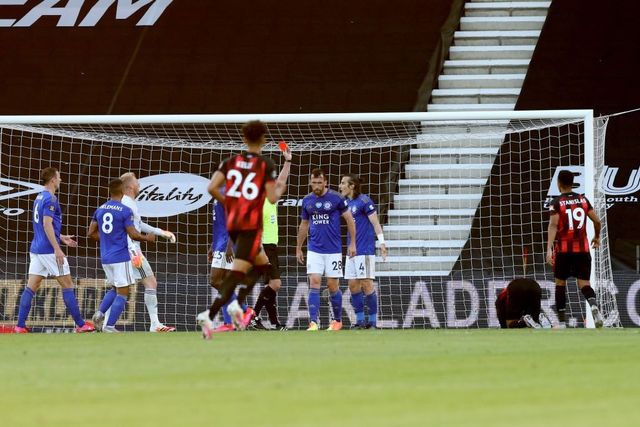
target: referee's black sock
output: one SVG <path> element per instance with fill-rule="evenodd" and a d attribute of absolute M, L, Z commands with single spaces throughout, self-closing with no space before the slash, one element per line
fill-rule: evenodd
<path fill-rule="evenodd" d="M 566 302 L 566 286 L 562 286 L 556 285 L 555 288 L 555 297 L 556 309 L 558 313 L 558 320 L 561 322 L 565 322 Z"/>
<path fill-rule="evenodd" d="M 589 303 L 592 306 L 596 305 L 596 296 L 595 292 L 591 286 L 587 285 L 581 289 L 582 294 Z"/>
<path fill-rule="evenodd" d="M 242 282 L 246 285 L 238 292 L 238 303 L 241 304 L 245 303 L 246 298 L 253 288 L 258 279 L 270 270 L 272 264 L 266 264 L 264 265 L 254 266 L 251 271 L 247 274 L 245 280 Z"/>
<path fill-rule="evenodd" d="M 238 271 L 231 271 L 224 279 L 219 289 L 219 295 L 214 301 L 210 308 L 209 314 L 209 318 L 213 320 L 223 305 L 227 303 L 231 297 L 238 283 L 242 281 L 245 276 L 245 273 Z"/>
<path fill-rule="evenodd" d="M 263 307 L 268 306 L 271 296 L 275 297 L 275 293 L 270 286 L 266 285 L 262 290 L 259 295 L 257 299 L 256 304 L 254 308 L 256 315 L 259 315 Z"/>
<path fill-rule="evenodd" d="M 276 300 L 277 296 L 275 290 L 268 286 L 267 285 L 263 291 L 265 295 L 265 300 L 264 304 L 267 311 L 270 323 L 275 326 L 279 326 L 280 324 L 278 318 L 276 304 Z"/>

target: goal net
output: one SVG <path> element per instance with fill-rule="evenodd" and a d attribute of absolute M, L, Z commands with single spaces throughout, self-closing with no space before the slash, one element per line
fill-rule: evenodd
<path fill-rule="evenodd" d="M 308 321 L 306 268 L 295 261 L 295 241 L 302 198 L 309 193 L 309 173 L 315 167 L 323 168 L 331 188 L 337 190 L 342 174 L 355 173 L 363 179 L 363 191 L 375 200 L 390 254 L 385 261 L 378 257 L 375 283 L 379 300 L 378 326 L 387 328 L 434 327 L 497 327 L 494 302 L 498 292 L 513 278 L 524 276 L 536 279 L 543 289 L 543 310 L 555 321 L 553 273 L 545 258 L 548 200 L 557 193 L 554 176 L 563 168 L 576 173 L 577 191 L 587 193 L 603 222 L 602 246 L 593 252 L 593 283 L 608 326 L 619 326 L 608 248 L 605 198 L 595 184 L 603 164 L 606 121 L 593 121 L 590 111 L 542 111 L 538 112 L 359 114 L 234 116 L 126 116 L 0 117 L 0 237 L 0 315 L 4 323 L 15 322 L 21 293 L 27 278 L 33 199 L 40 190 L 39 170 L 52 165 L 60 170 L 63 182 L 58 195 L 63 211 L 63 233 L 78 236 L 79 248 L 63 248 L 68 256 L 82 312 L 89 319 L 106 290 L 97 244 L 85 237 L 93 211 L 108 198 L 107 182 L 126 172 L 134 172 L 140 179 L 141 191 L 137 199 L 144 222 L 176 233 L 178 243 L 159 242 L 142 246 L 158 280 L 159 319 L 182 330 L 195 330 L 195 315 L 208 307 L 215 292 L 209 287 L 207 253 L 211 243 L 211 199 L 205 187 L 220 161 L 242 150 L 240 126 L 249 119 L 262 118 L 268 125 L 270 142 L 264 149 L 279 169 L 284 162 L 276 142 L 286 140 L 294 154 L 288 189 L 278 205 L 280 261 L 283 285 L 277 297 L 280 320 L 291 328 L 306 327 Z M 54 280 L 48 279 L 37 294 L 27 325 L 37 331 L 69 331 L 73 326 Z M 141 285 L 136 285 L 118 326 L 125 330 L 147 330 L 149 326 Z M 570 326 L 580 327 L 585 324 L 585 306 L 574 282 L 569 282 L 567 316 Z M 346 324 L 354 321 L 347 284 L 341 280 Z M 323 298 L 320 323 L 327 325 L 330 311 L 327 298 Z M 252 305 L 262 285 L 258 285 L 248 300 Z"/>

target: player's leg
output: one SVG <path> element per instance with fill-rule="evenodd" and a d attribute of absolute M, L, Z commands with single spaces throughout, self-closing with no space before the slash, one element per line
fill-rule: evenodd
<path fill-rule="evenodd" d="M 590 306 L 592 313 L 595 325 L 598 329 L 603 326 L 603 318 L 596 301 L 596 293 L 590 285 L 591 261 L 591 257 L 589 253 L 580 253 L 578 254 L 574 254 L 574 263 L 573 267 L 575 272 L 578 286 L 585 299 L 587 300 Z"/>
<path fill-rule="evenodd" d="M 74 320 L 76 326 L 75 333 L 95 332 L 95 328 L 92 322 L 86 321 L 82 317 L 76 296 L 72 279 L 70 273 L 62 276 L 57 276 L 56 279 L 61 287 L 64 304 Z"/>
<path fill-rule="evenodd" d="M 104 322 L 105 318 L 110 314 L 109 310 L 114 301 L 117 294 L 116 288 L 113 285 L 113 284 L 107 281 L 108 284 L 111 285 L 103 297 L 98 309 L 92 316 L 92 321 L 97 330 L 101 332 Z M 103 264 L 103 270 L 107 271 L 106 270 Z"/>
<path fill-rule="evenodd" d="M 570 276 L 571 268 L 570 261 L 567 253 L 557 253 L 555 257 L 554 267 L 555 285 L 555 304 L 560 328 L 566 327 L 566 284 L 567 280 Z"/>
<path fill-rule="evenodd" d="M 365 297 L 362 291 L 362 283 L 357 274 L 358 270 L 357 259 L 363 258 L 359 256 L 354 257 L 345 257 L 345 279 L 347 279 L 351 297 L 351 304 L 356 316 L 356 323 L 351 327 L 354 329 L 360 329 L 365 327 L 365 315 L 364 311 L 365 303 Z"/>
<path fill-rule="evenodd" d="M 364 255 L 364 277 L 362 285 L 368 312 L 368 317 L 367 328 L 371 328 L 373 329 L 377 328 L 378 299 L 375 287 L 373 281 L 375 277 L 375 255 Z"/>
<path fill-rule="evenodd" d="M 325 256 L 326 263 L 325 268 L 327 280 L 327 285 L 329 292 L 329 297 L 331 305 L 333 318 L 328 329 L 330 331 L 340 330 L 342 327 L 342 293 L 340 289 L 339 282 L 343 275 L 342 268 L 342 254 L 338 253 L 339 254 L 330 254 Z"/>
<path fill-rule="evenodd" d="M 129 287 L 135 283 L 133 268 L 130 261 L 112 264 L 103 264 L 108 282 L 113 284 L 116 289 L 116 295 L 110 308 L 110 311 L 103 331 L 108 333 L 119 332 L 115 327 L 116 322 L 124 310 L 126 305 L 129 294 Z"/>
<path fill-rule="evenodd" d="M 219 262 L 224 258 L 217 259 L 214 254 L 211 271 L 210 270 L 209 282 L 212 288 L 219 292 L 219 289 L 225 276 L 230 270 L 231 266 L 230 263 L 227 270 L 226 261 Z M 229 332 L 235 329 L 230 315 L 228 314 L 227 310 L 230 300 L 222 308 L 223 324 L 216 328 L 214 332 Z M 234 300 L 235 292 L 230 299 Z"/>
<path fill-rule="evenodd" d="M 42 281 L 48 274 L 47 270 L 36 254 L 30 254 L 30 260 L 28 282 L 24 289 L 20 299 L 17 324 L 13 331 L 16 333 L 27 333 L 26 322 L 30 312 L 33 298 L 40 286 Z"/>
<path fill-rule="evenodd" d="M 319 328 L 319 324 L 318 320 L 320 307 L 320 296 L 321 278 L 325 271 L 325 264 L 323 255 L 312 251 L 307 251 L 307 273 L 309 280 L 309 291 L 307 304 L 308 306 L 310 322 L 307 331 L 317 331 Z"/>
<path fill-rule="evenodd" d="M 140 280 L 143 285 L 145 290 L 144 295 L 144 300 L 150 319 L 150 332 L 173 332 L 177 329 L 172 326 L 166 326 L 159 320 L 158 313 L 157 282 L 157 279 L 150 268 L 149 270 L 152 274 Z M 145 262 L 148 266 L 148 263 L 145 258 L 142 268 L 134 270 L 143 270 Z"/>

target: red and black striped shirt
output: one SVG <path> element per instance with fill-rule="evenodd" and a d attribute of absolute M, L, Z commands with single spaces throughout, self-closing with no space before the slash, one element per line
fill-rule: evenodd
<path fill-rule="evenodd" d="M 564 253 L 589 252 L 589 244 L 587 234 L 587 230 L 588 212 L 594 209 L 588 199 L 583 195 L 572 192 L 570 193 L 564 193 L 554 199 L 549 206 L 550 215 L 559 215 L 557 231 L 555 243 L 555 252 Z"/>
<path fill-rule="evenodd" d="M 229 158 L 220 165 L 219 169 L 226 177 L 225 196 L 225 209 L 227 220 L 227 231 L 255 230 L 262 229 L 262 213 L 266 192 L 265 187 L 266 183 L 274 181 L 276 177 L 275 166 L 271 159 L 252 153 L 245 152 Z"/>

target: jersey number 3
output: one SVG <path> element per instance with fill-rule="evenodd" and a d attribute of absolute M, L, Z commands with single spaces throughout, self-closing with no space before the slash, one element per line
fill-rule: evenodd
<path fill-rule="evenodd" d="M 255 177 L 257 173 L 251 172 L 243 179 L 242 173 L 237 170 L 232 169 L 227 172 L 226 180 L 231 181 L 231 185 L 226 195 L 231 197 L 238 198 L 242 197 L 246 200 L 253 200 L 258 196 L 259 190 L 257 185 L 252 181 Z"/>

